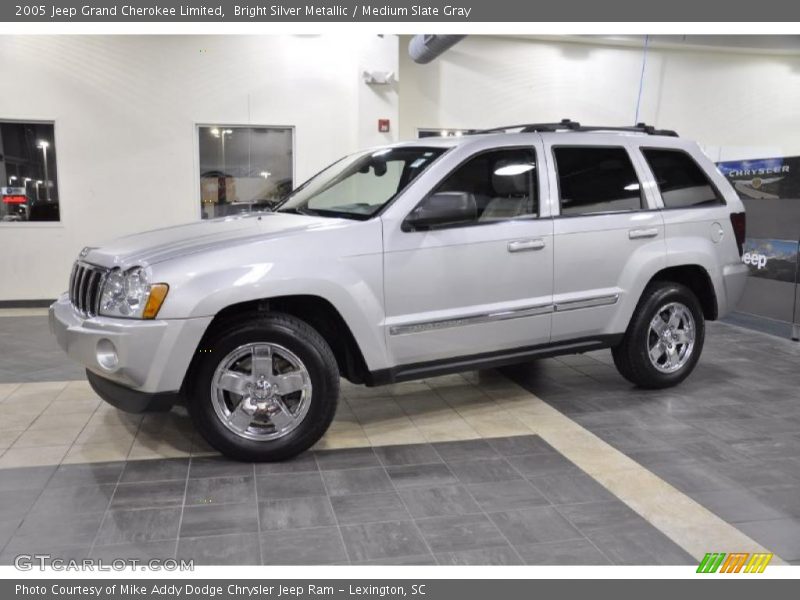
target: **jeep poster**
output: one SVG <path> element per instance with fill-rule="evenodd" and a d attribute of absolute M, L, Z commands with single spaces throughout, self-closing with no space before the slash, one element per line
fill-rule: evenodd
<path fill-rule="evenodd" d="M 741 198 L 768 199 L 800 199 L 800 156 L 734 161 L 727 161 L 718 163 L 718 167 L 723 175 L 728 179 Z"/>
<path fill-rule="evenodd" d="M 745 243 L 742 261 L 749 266 L 751 276 L 795 284 L 795 280 L 798 260 L 798 241 L 748 238 Z"/>

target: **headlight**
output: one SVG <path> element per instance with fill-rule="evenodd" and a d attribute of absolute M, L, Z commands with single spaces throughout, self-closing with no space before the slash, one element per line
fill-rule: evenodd
<path fill-rule="evenodd" d="M 115 269 L 110 272 L 105 281 L 102 291 L 100 303 L 100 314 L 105 316 L 152 319 L 156 316 L 167 294 L 168 286 L 162 283 L 150 285 L 146 270 L 140 267 L 135 267 L 126 271 Z"/>

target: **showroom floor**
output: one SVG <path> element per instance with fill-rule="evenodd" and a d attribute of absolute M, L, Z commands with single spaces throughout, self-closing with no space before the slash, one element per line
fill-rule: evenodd
<path fill-rule="evenodd" d="M 143 416 L 126 415 L 98 401 L 79 372 L 53 345 L 41 310 L 18 310 L 0 317 L 0 564 L 23 552 L 47 550 L 61 556 L 175 556 L 213 563 L 282 563 L 607 564 L 687 564 L 712 551 L 771 551 L 787 562 L 800 562 L 800 403 L 798 399 L 800 344 L 724 324 L 710 323 L 706 349 L 696 373 L 680 387 L 658 393 L 633 390 L 614 371 L 608 352 L 543 360 L 503 372 L 470 373 L 374 389 L 345 385 L 335 423 L 315 451 L 288 465 L 244 465 L 219 459 L 194 433 L 185 411 Z"/>

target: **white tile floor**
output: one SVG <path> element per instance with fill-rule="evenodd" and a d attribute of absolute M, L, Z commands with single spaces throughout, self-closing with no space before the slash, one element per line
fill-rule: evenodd
<path fill-rule="evenodd" d="M 214 452 L 197 435 L 186 412 L 179 408 L 169 413 L 153 413 L 142 416 L 123 413 L 102 402 L 84 381 L 0 384 L 0 468 L 49 464 L 189 456 Z M 499 375 L 471 373 L 378 388 L 369 388 L 342 383 L 342 395 L 336 417 L 328 433 L 318 444 L 319 449 L 443 441 L 533 433 L 528 423 L 539 400 Z"/>

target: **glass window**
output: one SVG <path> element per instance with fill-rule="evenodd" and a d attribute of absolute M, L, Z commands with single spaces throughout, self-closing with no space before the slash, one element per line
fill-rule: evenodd
<path fill-rule="evenodd" d="M 278 210 L 286 212 L 358 219 L 368 219 L 400 192 L 440 155 L 445 152 L 446 148 L 412 147 L 401 146 L 379 149 L 348 156 L 335 163 L 298 188 Z"/>
<path fill-rule="evenodd" d="M 485 152 L 469 160 L 451 173 L 434 192 L 461 193 L 470 204 L 474 203 L 475 207 L 473 223 L 487 223 L 538 215 L 538 202 L 535 152 L 529 148 L 516 148 Z M 458 225 L 470 224 L 460 221 Z"/>
<path fill-rule="evenodd" d="M 221 126 L 199 126 L 199 153 L 202 218 L 211 218 L 259 210 L 268 210 L 273 207 L 293 189 L 293 133 L 290 127 L 241 127 Z"/>
<path fill-rule="evenodd" d="M 654 174 L 665 208 L 676 208 L 720 204 L 724 203 L 705 174 L 690 155 L 680 150 L 660 149 L 642 149 L 643 154 Z"/>
<path fill-rule="evenodd" d="M 553 149 L 558 174 L 561 215 L 576 215 L 640 210 L 644 205 L 640 184 L 627 151 L 620 147 L 567 147 L 562 146 Z"/>
<path fill-rule="evenodd" d="M 5 222 L 32 221 L 60 221 L 59 198 L 57 180 L 56 153 L 54 134 L 54 125 L 50 123 L 43 123 L 8 121 L 0 121 L 0 189 L 2 200 L 0 204 L 0 221 Z"/>

